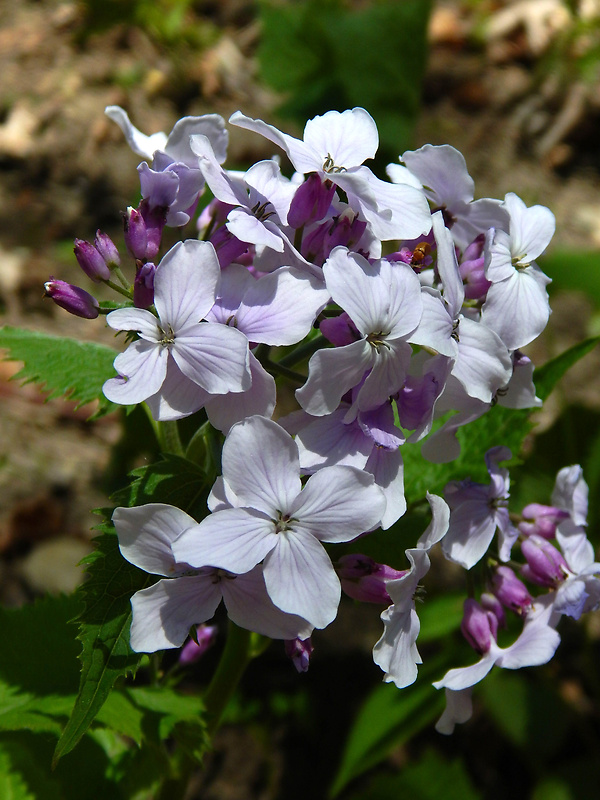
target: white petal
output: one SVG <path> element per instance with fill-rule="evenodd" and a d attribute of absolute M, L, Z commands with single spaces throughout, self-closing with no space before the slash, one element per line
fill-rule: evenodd
<path fill-rule="evenodd" d="M 173 246 L 162 259 L 156 270 L 154 285 L 155 289 L 155 305 L 162 323 L 171 325 L 176 334 L 181 330 L 202 320 L 215 302 L 216 291 L 220 277 L 220 267 L 213 245 L 209 242 L 188 239 Z"/>
<path fill-rule="evenodd" d="M 374 120 L 365 109 L 357 107 L 343 112 L 330 111 L 321 116 L 317 116 L 307 122 L 304 131 L 304 142 L 315 152 L 322 155 L 322 165 L 325 158 L 329 155 L 335 166 L 347 169 L 362 164 L 365 160 L 374 158 L 379 144 L 378 131 Z"/>
<path fill-rule="evenodd" d="M 120 376 L 106 381 L 103 386 L 103 392 L 107 398 L 113 402 L 127 405 L 141 402 L 158 391 L 163 383 L 167 370 L 168 350 L 160 345 L 141 339 L 130 344 L 126 351 L 115 358 L 114 366 Z"/>
<path fill-rule="evenodd" d="M 123 132 L 127 142 L 131 149 L 137 154 L 146 159 L 151 160 L 155 151 L 164 149 L 167 141 L 167 135 L 163 132 L 159 132 L 148 136 L 143 134 L 131 123 L 127 114 L 120 106 L 107 106 L 104 113 L 119 126 Z"/>
<path fill-rule="evenodd" d="M 221 591 L 218 583 L 214 583 L 211 576 L 196 576 L 162 580 L 150 587 L 134 594 L 131 600 L 133 615 L 131 630 L 131 648 L 137 652 L 149 652 L 181 646 L 187 637 L 191 627 L 211 619 L 222 597 Z"/>
<path fill-rule="evenodd" d="M 305 639 L 311 635 L 313 628 L 307 621 L 296 615 L 285 613 L 275 606 L 266 589 L 262 567 L 258 566 L 249 572 L 229 580 L 222 580 L 223 597 L 229 616 L 236 625 L 275 639 L 293 639 L 297 637 Z"/>
<path fill-rule="evenodd" d="M 256 120 L 248 117 L 237 111 L 228 119 L 231 124 L 256 132 L 284 149 L 297 172 L 306 173 L 320 170 L 324 164 L 321 156 L 300 140 L 281 132 L 273 126 L 269 125 L 261 120 Z"/>
<path fill-rule="evenodd" d="M 297 433 L 296 438 L 300 456 L 301 469 L 313 471 L 317 468 L 339 464 L 356 467 L 360 469 L 364 468 L 368 458 L 374 446 L 373 440 L 366 436 L 357 424 L 344 424 L 343 420 L 348 410 L 348 405 L 344 404 L 330 415 L 318 417 L 305 426 Z"/>
<path fill-rule="evenodd" d="M 489 650 L 477 663 L 467 667 L 453 669 L 449 670 L 441 680 L 433 683 L 433 686 L 438 689 L 443 687 L 456 691 L 462 690 L 471 687 L 483 679 L 490 671 L 494 665 L 495 661 L 495 655 Z"/>
<path fill-rule="evenodd" d="M 310 477 L 289 512 L 298 522 L 294 529 L 301 527 L 322 541 L 339 542 L 348 541 L 377 525 L 381 519 L 386 507 L 385 499 L 381 490 L 375 483 L 372 475 L 356 468 L 347 466 L 334 466 L 321 469 Z"/>
<path fill-rule="evenodd" d="M 181 533 L 189 528 L 197 525 L 196 521 L 186 513 L 175 507 L 164 504 L 153 503 L 131 508 L 117 507 L 112 517 L 119 541 L 119 548 L 124 558 L 146 572 L 171 577 L 178 569 L 171 547 L 172 543 Z"/>
<path fill-rule="evenodd" d="M 329 299 L 329 292 L 313 276 L 304 274 L 295 269 L 284 267 L 274 272 L 262 277 L 249 287 L 236 314 L 236 326 L 253 342 L 279 346 L 294 344 L 300 341 L 308 334 L 317 315 L 327 303 Z"/>
<path fill-rule="evenodd" d="M 427 493 L 427 497 L 432 513 L 432 520 L 426 531 L 422 534 L 417 543 L 417 547 L 428 550 L 435 544 L 441 540 L 448 531 L 450 516 L 450 509 L 447 503 L 440 497 L 434 494 Z"/>
<path fill-rule="evenodd" d="M 177 559 L 188 563 L 197 568 L 208 566 L 220 568 L 236 573 L 247 572 L 263 559 L 268 552 L 277 544 L 277 537 L 274 531 L 274 525 L 266 516 L 252 509 L 240 508 L 230 508 L 214 512 L 193 528 L 187 529 L 173 544 L 172 549 Z"/>
<path fill-rule="evenodd" d="M 225 394 L 230 391 L 238 392 L 247 390 L 251 384 L 251 377 L 249 363 L 248 340 L 240 331 L 220 324 L 207 322 L 196 326 L 193 330 L 188 328 L 185 335 L 177 336 L 172 347 L 173 358 L 183 373 L 210 394 Z"/>
<path fill-rule="evenodd" d="M 490 545 L 496 529 L 496 523 L 494 515 L 480 500 L 471 500 L 463 503 L 453 511 L 450 520 L 450 528 L 443 540 L 443 551 L 447 558 L 461 565 L 466 569 L 470 569 L 484 556 Z"/>
<path fill-rule="evenodd" d="M 159 391 L 146 399 L 146 403 L 151 412 L 153 419 L 160 421 L 171 421 L 186 417 L 200 409 L 212 395 L 208 395 L 198 384 L 192 381 L 181 372 L 174 360 L 171 357 L 168 361 L 166 377 Z"/>
<path fill-rule="evenodd" d="M 381 519 L 381 529 L 386 530 L 398 520 L 406 511 L 406 501 L 404 491 L 404 475 L 403 462 L 400 448 L 390 451 L 380 447 L 374 447 L 365 469 L 374 475 L 376 485 L 380 487 L 386 500 L 386 509 Z"/>
<path fill-rule="evenodd" d="M 511 277 L 498 283 L 493 283 L 488 292 L 482 311 L 482 322 L 498 334 L 509 350 L 520 348 L 534 340 L 544 329 L 548 321 L 550 310 L 546 288 L 549 279 L 535 265 L 522 270 L 515 270 Z"/>
<path fill-rule="evenodd" d="M 184 117 L 177 121 L 169 135 L 164 149 L 175 161 L 185 163 L 192 166 L 196 166 L 196 159 L 190 145 L 190 137 L 194 135 L 203 135 L 207 137 L 219 163 L 224 163 L 227 154 L 228 134 L 223 117 L 217 114 L 208 114 L 201 116 L 190 116 Z"/>
<path fill-rule="evenodd" d="M 267 228 L 260 220 L 255 217 L 249 209 L 239 207 L 232 210 L 228 216 L 226 226 L 230 233 L 238 239 L 243 242 L 256 245 L 269 247 L 277 252 L 282 253 L 284 249 L 284 244 L 281 237 Z"/>
<path fill-rule="evenodd" d="M 544 251 L 550 242 L 555 232 L 555 218 L 551 211 L 546 207 L 538 205 L 527 208 L 521 199 L 515 193 L 508 193 L 505 197 L 505 205 L 510 215 L 510 226 L 511 250 L 513 257 L 518 258 L 522 264 L 529 264 L 537 259 Z"/>
<path fill-rule="evenodd" d="M 159 322 L 155 315 L 145 309 L 129 308 L 122 308 L 111 312 L 107 315 L 106 320 L 109 326 L 116 330 L 127 330 L 139 332 L 141 336 L 149 341 L 158 342 L 160 337 L 160 332 L 158 328 Z"/>
<path fill-rule="evenodd" d="M 311 415 L 320 416 L 333 412 L 338 406 L 345 393 L 359 384 L 365 373 L 372 365 L 375 359 L 375 351 L 366 341 L 360 340 L 344 347 L 330 348 L 318 350 L 310 359 L 308 380 L 296 393 L 296 397 L 301 406 Z"/>
<path fill-rule="evenodd" d="M 223 446 L 222 460 L 223 476 L 241 504 L 256 508 L 273 517 L 279 511 L 287 513 L 301 489 L 299 463 L 297 446 L 290 435 L 274 422 L 263 417 L 253 416 L 233 426 Z"/>
<path fill-rule="evenodd" d="M 401 160 L 426 188 L 426 192 L 436 205 L 444 205 L 450 209 L 472 201 L 474 194 L 474 183 L 468 172 L 464 157 L 457 149 L 449 145 L 442 145 L 438 146 L 427 144 L 415 151 L 407 151 L 402 154 Z"/>
<path fill-rule="evenodd" d="M 318 628 L 324 628 L 336 618 L 341 592 L 340 583 L 328 555 L 318 540 L 308 532 L 288 532 L 278 534 L 278 544 L 265 559 L 264 573 L 267 590 L 275 605 L 284 611 L 301 616 Z"/>
<path fill-rule="evenodd" d="M 512 361 L 505 342 L 489 327 L 483 322 L 476 322 L 461 315 L 457 331 L 458 337 L 458 353 L 451 374 L 458 379 L 470 397 L 488 404 L 492 401 L 498 390 L 506 386 L 512 374 Z"/>
<path fill-rule="evenodd" d="M 417 665 L 422 663 L 416 644 L 416 640 L 420 629 L 420 623 L 414 607 L 398 612 L 393 605 L 381 614 L 381 618 L 384 623 L 384 632 L 382 636 L 373 648 L 373 660 L 385 673 L 384 682 L 392 682 L 399 688 L 403 688 L 414 683 L 417 677 Z"/>
<path fill-rule="evenodd" d="M 250 369 L 252 377 L 252 386 L 244 392 L 232 392 L 222 395 L 210 395 L 205 405 L 206 412 L 212 426 L 227 434 L 232 426 L 250 416 L 257 415 L 270 418 L 274 410 L 276 401 L 276 387 L 274 378 L 263 368 L 254 355 L 250 352 Z"/>
<path fill-rule="evenodd" d="M 441 734 L 449 735 L 453 733 L 455 725 L 463 723 L 469 720 L 472 715 L 472 703 L 471 688 L 455 691 L 448 689 L 445 690 L 446 702 L 446 707 L 434 728 Z"/>

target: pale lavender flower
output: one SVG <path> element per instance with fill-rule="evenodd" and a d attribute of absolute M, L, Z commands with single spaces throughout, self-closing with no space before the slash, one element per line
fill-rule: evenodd
<path fill-rule="evenodd" d="M 247 338 L 233 328 L 202 321 L 214 303 L 220 276 L 220 268 L 212 245 L 194 240 L 177 243 L 163 258 L 157 268 L 154 279 L 155 304 L 158 316 L 146 310 L 134 308 L 117 309 L 107 316 L 107 323 L 117 330 L 137 331 L 140 337 L 115 359 L 115 368 L 120 375 L 104 383 L 103 391 L 110 400 L 124 405 L 147 401 L 156 419 L 177 419 L 198 410 L 211 395 L 246 391 L 251 383 Z"/>
<path fill-rule="evenodd" d="M 509 560 L 511 547 L 518 537 L 519 532 L 510 521 L 508 510 L 509 482 L 508 469 L 498 467 L 498 463 L 512 458 L 510 450 L 505 447 L 494 447 L 487 452 L 485 458 L 490 478 L 490 484 L 478 484 L 469 480 L 449 482 L 446 486 L 443 494 L 451 509 L 450 527 L 443 543 L 443 550 L 447 558 L 469 569 L 479 561 L 489 548 L 496 529 L 500 531 L 500 556 L 503 561 Z"/>
<path fill-rule="evenodd" d="M 259 120 L 254 120 L 237 111 L 230 118 L 230 123 L 258 133 L 284 149 L 296 170 L 304 174 L 316 172 L 322 179 L 338 186 L 346 193 L 350 205 L 358 210 L 371 225 L 375 236 L 382 240 L 414 238 L 429 231 L 431 226 L 429 211 L 424 195 L 410 178 L 401 184 L 391 184 L 377 178 L 363 162 L 374 157 L 380 141 L 374 120 L 362 107 L 341 112 L 331 111 L 307 121 L 303 140 L 296 139 Z"/>
<path fill-rule="evenodd" d="M 327 287 L 333 299 L 348 314 L 361 336 L 359 340 L 343 347 L 318 350 L 310 360 L 308 381 L 295 393 L 299 403 L 310 414 L 317 416 L 328 414 L 335 410 L 344 394 L 364 380 L 353 404 L 357 410 L 365 411 L 377 408 L 402 387 L 407 374 L 412 350 L 407 340 L 420 322 L 422 310 L 421 290 L 418 278 L 409 266 L 399 263 L 394 264 L 382 259 L 371 264 L 361 256 L 339 247 L 334 249 L 323 269 Z"/>
<path fill-rule="evenodd" d="M 497 333 L 510 350 L 520 348 L 534 340 L 545 328 L 550 312 L 546 287 L 550 280 L 534 262 L 544 251 L 550 242 L 555 230 L 555 219 L 551 211 L 543 206 L 537 205 L 528 208 L 516 194 L 510 193 L 505 196 L 504 204 L 510 215 L 510 232 L 496 229 L 490 249 L 490 258 L 485 271 L 485 276 L 492 284 L 488 291 L 482 310 L 482 320 L 490 328 Z"/>
<path fill-rule="evenodd" d="M 297 445 L 277 423 L 262 417 L 254 416 L 233 426 L 225 442 L 222 456 L 223 476 L 215 490 L 223 495 L 218 508 L 197 527 L 183 533 L 173 545 L 176 558 L 199 567 L 212 565 L 237 573 L 247 572 L 264 559 L 264 575 L 268 593 L 276 606 L 284 611 L 301 616 L 316 627 L 325 627 L 335 618 L 340 597 L 340 582 L 321 542 L 350 541 L 378 524 L 385 510 L 385 498 L 369 474 L 351 467 L 339 466 L 323 469 L 310 477 L 302 488 Z"/>
<path fill-rule="evenodd" d="M 431 523 L 419 539 L 416 547 L 405 551 L 411 567 L 403 576 L 386 582 L 386 587 L 393 604 L 380 615 L 384 625 L 384 631 L 382 636 L 373 648 L 373 660 L 385 673 L 384 682 L 393 682 L 399 688 L 403 688 L 413 683 L 417 676 L 417 666 L 422 663 L 416 642 L 421 627 L 415 607 L 415 594 L 420 582 L 430 568 L 429 550 L 444 537 L 448 528 L 449 508 L 442 498 L 427 493 L 427 498 L 431 508 L 433 518 Z"/>
<path fill-rule="evenodd" d="M 157 583 L 134 594 L 131 600 L 133 615 L 131 629 L 131 648 L 137 652 L 154 652 L 158 650 L 179 647 L 184 643 L 191 627 L 211 619 L 223 598 L 230 619 L 239 626 L 273 638 L 285 639 L 309 637 L 313 627 L 299 617 L 284 613 L 273 605 L 266 591 L 261 567 L 257 566 L 245 574 L 236 575 L 209 566 L 197 571 L 187 563 L 176 560 L 172 549 L 173 541 L 185 531 L 197 529 L 196 521 L 180 509 L 164 504 L 149 504 L 138 507 L 114 509 L 113 520 L 118 536 L 120 551 L 126 560 L 148 573 L 163 576 Z"/>

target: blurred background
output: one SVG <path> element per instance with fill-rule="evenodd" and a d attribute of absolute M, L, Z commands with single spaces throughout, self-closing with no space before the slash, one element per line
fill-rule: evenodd
<path fill-rule="evenodd" d="M 540 265 L 552 279 L 550 324 L 528 353 L 538 365 L 600 330 L 600 0 L 166 0 L 0 0 L 0 322 L 113 345 L 113 334 L 100 322 L 73 318 L 43 298 L 43 284 L 51 275 L 86 287 L 72 252 L 74 237 L 90 239 L 100 227 L 120 242 L 121 211 L 138 200 L 137 158 L 126 145 L 120 129 L 103 115 L 105 105 L 120 104 L 142 132 L 168 131 L 180 116 L 217 112 L 226 118 L 239 109 L 300 137 L 306 119 L 329 110 L 363 106 L 374 116 L 380 132 L 380 150 L 373 169 L 383 178 L 385 165 L 424 143 L 452 144 L 464 154 L 479 197 L 517 192 L 528 205 L 544 203 L 557 215 L 557 233 Z M 334 783 L 343 798 L 385 799 L 403 791 L 406 798 L 526 798 L 556 800 L 596 798 L 600 766 L 600 617 L 591 614 L 579 627 L 562 622 L 563 645 L 549 667 L 516 675 L 495 675 L 483 686 L 474 721 L 447 740 L 431 730 L 440 706 L 407 705 L 393 687 L 382 687 L 369 650 L 381 631 L 377 611 L 347 605 L 339 620 L 315 641 L 318 649 L 308 675 L 297 676 L 275 648 L 252 666 L 194 796 L 209 800 L 322 798 Z M 0 603 L 19 606 L 46 592 L 70 592 L 83 577 L 78 561 L 89 550 L 94 507 L 103 506 L 129 470 L 157 454 L 138 443 L 147 426 L 142 413 L 130 415 L 126 427 L 117 413 L 89 423 L 91 408 L 44 397 L 37 386 L 11 381 L 20 365 L 2 361 L 0 371 Z M 582 463 L 591 491 L 591 538 L 598 544 L 600 469 L 600 356 L 594 351 L 571 370 L 535 418 L 537 425 L 525 449 L 530 461 L 515 500 L 547 502 L 556 471 L 565 464 Z M 231 127 L 228 166 L 243 168 L 276 150 L 262 138 Z M 345 749 L 348 729 L 368 696 L 366 714 L 350 753 Z M 457 665 L 472 657 L 457 640 Z"/>

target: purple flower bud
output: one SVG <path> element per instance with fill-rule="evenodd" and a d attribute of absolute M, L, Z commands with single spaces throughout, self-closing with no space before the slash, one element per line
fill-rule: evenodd
<path fill-rule="evenodd" d="M 284 644 L 286 656 L 291 659 L 295 667 L 298 672 L 307 672 L 309 667 L 310 658 L 314 649 L 310 638 L 303 640 L 297 638 L 292 640 L 285 640 Z"/>
<path fill-rule="evenodd" d="M 214 643 L 216 639 L 218 630 L 216 626 L 202 625 L 197 625 L 196 632 L 196 637 L 197 641 L 190 639 L 181 649 L 178 661 L 180 665 L 187 666 L 196 662 L 201 658 Z"/>
<path fill-rule="evenodd" d="M 383 564 L 378 563 L 369 557 L 361 554 L 351 554 L 340 557 L 336 565 L 336 569 L 344 592 L 353 599 L 364 602 L 388 604 L 392 602 L 386 588 L 386 581 L 400 578 L 406 574 L 406 570 L 400 571 Z"/>
<path fill-rule="evenodd" d="M 210 236 L 217 227 L 224 225 L 230 212 L 236 207 L 214 198 L 203 210 L 199 216 L 197 222 L 197 226 L 200 238 L 206 238 L 207 233 Z"/>
<path fill-rule="evenodd" d="M 464 636 L 471 646 L 481 655 L 489 651 L 492 641 L 495 641 L 498 627 L 498 619 L 493 612 L 485 610 L 478 602 L 469 597 L 464 604 L 464 613 L 461 625 L 461 630 Z"/>
<path fill-rule="evenodd" d="M 146 258 L 146 253 L 148 245 L 148 237 L 145 220 L 139 210 L 129 207 L 124 217 L 124 237 L 127 248 L 132 255 L 137 260 L 144 261 Z"/>
<path fill-rule="evenodd" d="M 238 258 L 248 250 L 248 243 L 241 242 L 237 237 L 235 237 L 224 225 L 216 230 L 209 240 L 215 248 L 219 263 L 222 269 L 223 269 Z"/>
<path fill-rule="evenodd" d="M 88 241 L 79 239 L 75 239 L 74 253 L 81 268 L 91 280 L 97 283 L 110 278 L 110 270 L 98 249 Z"/>
<path fill-rule="evenodd" d="M 137 308 L 148 308 L 154 303 L 154 278 L 156 270 L 156 265 L 150 261 L 138 267 L 134 281 L 133 293 L 134 305 Z"/>
<path fill-rule="evenodd" d="M 465 298 L 477 300 L 484 299 L 491 284 L 486 278 L 484 269 L 485 263 L 484 251 L 485 234 L 480 234 L 464 251 L 459 268 L 461 277 L 465 285 Z"/>
<path fill-rule="evenodd" d="M 521 513 L 525 520 L 518 524 L 519 530 L 527 536 L 533 535 L 537 535 L 549 540 L 555 538 L 557 525 L 564 520 L 569 518 L 569 512 L 555 507 L 533 503 L 526 506 Z"/>
<path fill-rule="evenodd" d="M 155 259 L 159 252 L 162 238 L 162 234 L 166 223 L 168 207 L 151 206 L 147 200 L 142 200 L 139 207 L 139 210 L 143 218 L 146 228 L 147 243 L 146 247 L 145 258 L 151 260 Z"/>
<path fill-rule="evenodd" d="M 98 251 L 109 268 L 114 268 L 120 266 L 120 258 L 117 247 L 109 236 L 101 231 L 97 229 L 95 240 L 95 246 Z"/>
<path fill-rule="evenodd" d="M 83 318 L 90 319 L 98 318 L 99 312 L 99 303 L 94 297 L 84 290 L 60 280 L 51 279 L 44 284 L 45 292 L 45 297 L 50 297 L 58 305 L 70 313 Z"/>
<path fill-rule="evenodd" d="M 331 222 L 328 221 L 317 226 L 312 230 L 302 239 L 301 252 L 306 259 L 319 266 L 321 266 L 325 260 L 323 243 Z"/>
<path fill-rule="evenodd" d="M 506 626 L 506 618 L 503 607 L 499 599 L 493 594 L 487 592 L 480 595 L 480 603 L 484 610 L 491 612 L 495 615 L 498 621 L 498 625 L 504 629 Z"/>
<path fill-rule="evenodd" d="M 521 544 L 521 550 L 527 562 L 521 569 L 522 574 L 529 580 L 538 585 L 546 587 L 554 587 L 563 581 L 570 572 L 568 566 L 561 553 L 551 543 L 535 534 L 526 538 Z"/>
<path fill-rule="evenodd" d="M 336 347 L 348 345 L 360 339 L 360 333 L 346 312 L 342 312 L 339 316 L 326 318 L 321 321 L 319 325 L 320 332 Z"/>
<path fill-rule="evenodd" d="M 521 616 L 525 616 L 532 603 L 532 598 L 523 582 L 519 579 L 511 568 L 505 566 L 501 566 L 497 568 L 492 580 L 492 590 L 500 602 L 505 606 Z"/>
<path fill-rule="evenodd" d="M 329 209 L 336 187 L 329 181 L 323 182 L 317 173 L 310 173 L 306 179 L 297 189 L 291 202 L 287 217 L 287 224 L 296 229 L 300 228 L 309 223 L 316 222 L 322 219 Z"/>

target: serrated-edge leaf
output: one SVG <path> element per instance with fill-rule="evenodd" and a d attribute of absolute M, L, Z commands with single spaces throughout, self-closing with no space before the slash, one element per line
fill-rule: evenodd
<path fill-rule="evenodd" d="M 25 365 L 13 378 L 40 384 L 43 391 L 48 392 L 48 399 L 60 396 L 76 401 L 79 406 L 98 400 L 99 409 L 95 416 L 105 414 L 119 407 L 106 399 L 102 392 L 103 383 L 114 375 L 113 363 L 118 351 L 100 344 L 51 335 L 30 330 L 6 326 L 0 329 L 0 348 L 9 351 L 4 360 L 22 361 Z"/>
<path fill-rule="evenodd" d="M 53 760 L 53 764 L 74 748 L 84 734 L 106 700 L 117 677 L 134 674 L 144 654 L 133 652 L 129 645 L 129 633 L 131 621 L 130 598 L 133 593 L 149 584 L 152 578 L 123 559 L 118 550 L 116 534 L 106 532 L 95 540 L 97 548 L 91 556 L 86 559 L 89 566 L 89 578 L 78 591 L 85 603 L 85 608 L 80 618 L 80 628 L 78 638 L 82 644 L 82 651 L 79 657 L 82 665 L 79 691 L 72 714 L 57 744 Z M 107 560 L 114 556 L 111 566 L 107 566 Z M 113 530 L 107 525 L 100 528 L 107 531 Z"/>

